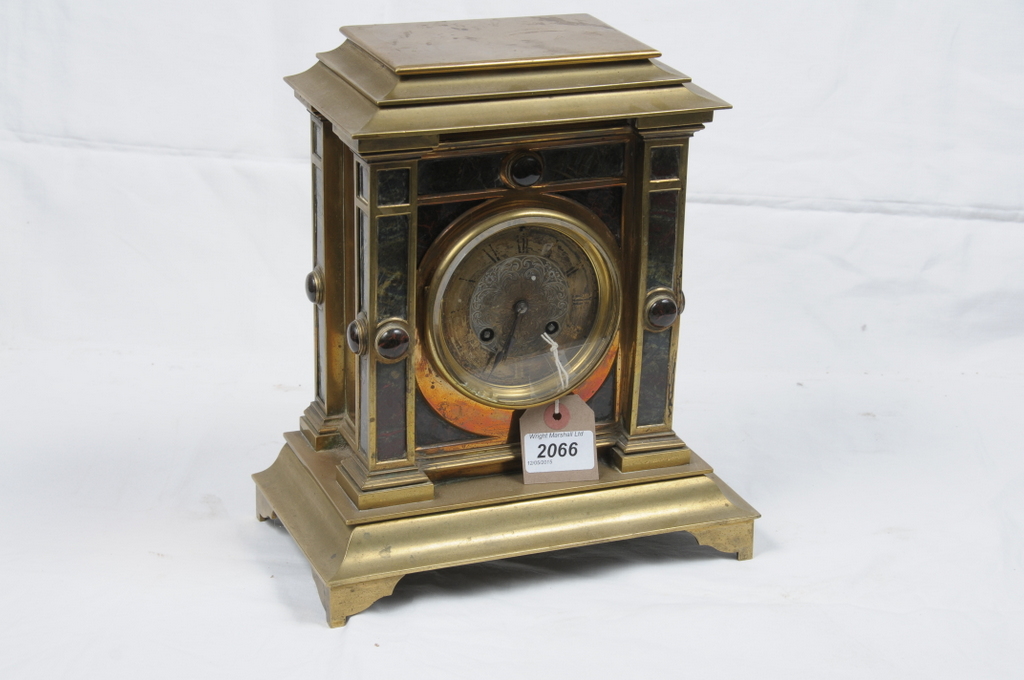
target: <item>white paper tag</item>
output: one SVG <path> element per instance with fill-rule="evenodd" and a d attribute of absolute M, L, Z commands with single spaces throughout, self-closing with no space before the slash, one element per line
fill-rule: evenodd
<path fill-rule="evenodd" d="M 594 466 L 595 458 L 595 447 L 594 432 L 587 430 L 557 432 L 531 433 L 524 436 L 523 449 L 523 463 L 527 472 L 542 472 L 588 470 Z"/>
<path fill-rule="evenodd" d="M 558 410 L 556 414 L 554 403 L 527 409 L 520 419 L 521 445 L 524 483 L 538 483 L 594 480 L 599 478 L 595 441 L 595 420 L 593 410 L 577 395 L 571 394 L 558 400 Z"/>

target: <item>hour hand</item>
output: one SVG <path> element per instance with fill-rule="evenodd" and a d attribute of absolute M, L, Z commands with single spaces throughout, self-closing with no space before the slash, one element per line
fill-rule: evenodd
<path fill-rule="evenodd" d="M 506 357 L 511 346 L 512 342 L 518 322 L 521 317 L 528 309 L 528 303 L 524 300 L 519 300 L 514 305 L 512 311 L 513 315 L 509 330 L 507 333 L 504 344 L 501 350 L 494 355 L 491 368 L 491 373 L 495 370 L 501 361 Z"/>

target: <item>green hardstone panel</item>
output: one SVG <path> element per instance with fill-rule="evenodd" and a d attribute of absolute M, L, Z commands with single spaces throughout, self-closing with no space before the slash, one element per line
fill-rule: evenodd
<path fill-rule="evenodd" d="M 669 370 L 672 330 L 662 332 L 644 331 L 640 381 L 640 391 L 637 418 L 637 425 L 656 425 L 664 423 L 668 399 L 669 381 L 671 377 Z"/>
<path fill-rule="evenodd" d="M 376 420 L 377 432 L 377 459 L 382 461 L 405 458 L 406 451 L 406 360 L 391 364 L 378 363 L 376 388 L 377 400 Z"/>
<path fill-rule="evenodd" d="M 377 260 L 377 314 L 379 321 L 394 317 L 406 319 L 408 315 L 408 241 L 409 231 L 407 214 L 378 217 Z"/>
<path fill-rule="evenodd" d="M 647 271 L 647 288 L 666 287 L 673 288 L 676 251 L 677 207 L 679 194 L 678 190 L 650 192 L 649 196 L 649 213 Z"/>

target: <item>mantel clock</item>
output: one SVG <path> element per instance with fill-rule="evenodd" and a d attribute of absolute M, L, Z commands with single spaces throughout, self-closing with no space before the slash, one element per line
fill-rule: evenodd
<path fill-rule="evenodd" d="M 672 429 L 673 386 L 681 309 L 683 212 L 689 139 L 728 104 L 656 59 L 660 53 L 587 15 L 344 27 L 345 42 L 305 72 L 285 79 L 311 114 L 312 266 L 305 290 L 314 307 L 315 397 L 271 468 L 256 475 L 258 517 L 280 519 L 309 559 L 331 626 L 387 595 L 406 573 L 671 531 L 689 531 L 703 544 L 751 558 L 755 511 L 724 484 Z M 523 411 L 571 394 L 585 400 L 594 413 L 599 479 L 524 485 L 517 424 Z M 542 336 L 557 341 L 558 368 Z"/>

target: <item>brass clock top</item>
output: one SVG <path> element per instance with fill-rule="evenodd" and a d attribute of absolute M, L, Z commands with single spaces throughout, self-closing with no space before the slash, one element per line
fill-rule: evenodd
<path fill-rule="evenodd" d="M 661 56 L 659 52 L 587 14 L 547 16 L 379 25 L 349 26 L 341 28 L 342 33 L 397 74 L 429 74 L 542 66 L 636 60 Z"/>
<path fill-rule="evenodd" d="M 534 126 L 607 125 L 633 119 L 643 128 L 710 122 L 714 110 L 731 107 L 728 103 L 692 84 L 689 77 L 655 60 L 661 53 L 585 14 L 413 24 L 353 26 L 341 28 L 349 40 L 335 50 L 318 54 L 319 62 L 307 71 L 285 78 L 302 101 L 330 121 L 336 135 L 360 154 L 435 148 L 446 135 L 484 132 L 501 133 Z"/>

